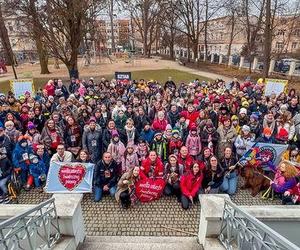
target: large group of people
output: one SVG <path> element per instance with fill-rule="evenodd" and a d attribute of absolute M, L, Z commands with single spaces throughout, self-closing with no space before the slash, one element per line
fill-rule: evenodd
<path fill-rule="evenodd" d="M 282 156 L 282 160 L 278 166 L 270 165 L 272 180 L 269 184 L 284 204 L 299 204 L 300 200 L 299 170 L 300 158 L 300 113 L 299 98 L 293 88 L 287 93 L 264 95 L 264 83 L 247 80 L 241 83 L 236 79 L 229 83 L 221 80 L 210 82 L 202 82 L 197 79 L 188 84 L 174 82 L 171 77 L 164 83 L 141 79 L 137 81 L 121 81 L 101 79 L 101 81 L 72 79 L 70 83 L 64 83 L 60 80 L 50 80 L 33 96 L 29 91 L 16 98 L 13 93 L 0 94 L 0 184 L 1 200 L 7 199 L 8 193 L 7 185 L 12 175 L 18 175 L 24 190 L 38 188 L 42 191 L 51 162 L 71 162 L 94 163 L 93 194 L 94 202 L 100 202 L 104 194 L 110 194 L 126 209 L 139 201 L 135 191 L 135 184 L 143 178 L 164 179 L 166 184 L 162 195 L 175 196 L 185 210 L 197 201 L 198 194 L 225 193 L 232 195 L 236 194 L 242 166 L 236 163 L 253 142 L 288 144 L 288 149 Z"/>

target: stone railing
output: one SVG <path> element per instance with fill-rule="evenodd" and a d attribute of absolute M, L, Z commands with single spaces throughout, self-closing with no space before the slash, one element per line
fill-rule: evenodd
<path fill-rule="evenodd" d="M 288 240 L 272 229 L 265 224 L 254 217 L 248 213 L 241 209 L 229 200 L 225 199 L 221 228 L 219 237 L 218 237 L 221 242 L 226 249 L 258 249 L 262 250 L 266 249 L 287 250 L 295 250 L 299 248 Z"/>
<path fill-rule="evenodd" d="M 0 223 L 0 249 L 33 249 L 31 250 L 40 249 L 48 249 L 52 248 L 61 237 L 60 231 L 54 198 L 52 198 L 20 214 L 10 218 Z"/>

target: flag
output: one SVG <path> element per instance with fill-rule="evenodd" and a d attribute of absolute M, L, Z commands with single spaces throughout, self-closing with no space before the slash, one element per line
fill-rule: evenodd
<path fill-rule="evenodd" d="M 240 162 L 243 165 L 249 164 L 256 167 L 260 165 L 264 165 L 271 161 L 274 165 L 278 165 L 281 160 L 281 157 L 284 151 L 286 151 L 288 147 L 288 145 L 283 144 L 279 144 L 263 143 L 257 142 L 255 143 L 250 143 L 247 149 L 247 152 L 241 157 Z"/>

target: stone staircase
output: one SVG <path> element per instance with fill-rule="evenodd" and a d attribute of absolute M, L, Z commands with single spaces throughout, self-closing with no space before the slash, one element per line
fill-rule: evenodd
<path fill-rule="evenodd" d="M 202 246 L 198 243 L 196 237 L 143 237 L 107 236 L 87 236 L 83 244 L 78 248 L 81 250 L 94 250 L 98 249 L 105 250 L 203 250 Z"/>

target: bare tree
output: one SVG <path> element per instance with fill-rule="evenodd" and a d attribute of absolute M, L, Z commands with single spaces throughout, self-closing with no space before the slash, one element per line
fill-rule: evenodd
<path fill-rule="evenodd" d="M 38 4 L 38 0 L 6 0 L 5 3 L 5 8 L 10 15 L 17 16 L 17 18 L 25 29 L 26 32 L 19 31 L 22 36 L 26 36 L 32 39 L 35 43 L 37 51 L 39 58 L 41 70 L 41 74 L 49 74 L 48 63 L 48 53 L 42 36 L 40 32 L 42 25 L 39 18 L 38 9 L 39 8 Z"/>
<path fill-rule="evenodd" d="M 159 22 L 158 20 L 160 16 L 162 11 L 161 6 L 161 1 L 157 0 L 123 0 L 122 2 L 125 9 L 131 13 L 133 24 L 137 29 L 140 39 L 137 37 L 134 38 L 141 41 L 143 45 L 143 55 L 149 57 L 150 57 L 151 53 L 151 48 L 156 38 L 156 31 L 159 27 Z"/>
<path fill-rule="evenodd" d="M 17 79 L 17 75 L 15 69 L 15 63 L 13 51 L 11 46 L 4 20 L 2 10 L 2 5 L 0 2 L 0 34 L 1 42 L 5 52 L 8 61 L 12 67 L 15 79 Z"/>

